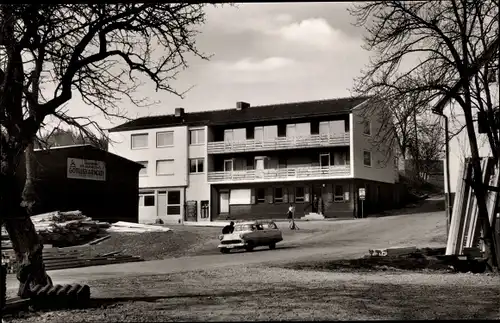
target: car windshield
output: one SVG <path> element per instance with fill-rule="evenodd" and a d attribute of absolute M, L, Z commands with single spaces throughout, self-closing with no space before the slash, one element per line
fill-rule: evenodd
<path fill-rule="evenodd" d="M 240 231 L 251 231 L 252 229 L 252 225 L 250 224 L 246 224 L 244 225 L 235 225 L 234 230 L 235 232 Z"/>

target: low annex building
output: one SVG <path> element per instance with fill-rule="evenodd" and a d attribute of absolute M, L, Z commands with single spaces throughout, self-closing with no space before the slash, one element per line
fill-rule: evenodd
<path fill-rule="evenodd" d="M 34 212 L 38 214 L 57 210 L 61 211 L 80 210 L 86 215 L 96 220 L 114 222 L 119 221 L 138 222 L 138 175 L 142 165 L 127 159 L 89 145 L 74 145 L 34 151 L 34 172 L 36 197 L 37 201 Z M 22 192 L 26 176 L 24 158 L 18 168 L 19 187 Z"/>

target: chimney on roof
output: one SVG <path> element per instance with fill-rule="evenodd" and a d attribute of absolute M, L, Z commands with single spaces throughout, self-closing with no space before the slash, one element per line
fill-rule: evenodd
<path fill-rule="evenodd" d="M 240 101 L 236 103 L 236 109 L 238 110 L 242 110 L 250 107 L 250 103 Z"/>
<path fill-rule="evenodd" d="M 184 114 L 184 108 L 175 108 L 175 117 L 182 117 Z"/>

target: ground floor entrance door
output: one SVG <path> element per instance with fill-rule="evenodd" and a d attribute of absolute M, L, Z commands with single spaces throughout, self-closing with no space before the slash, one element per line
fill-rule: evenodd
<path fill-rule="evenodd" d="M 163 220 L 164 221 L 166 220 L 167 212 L 167 192 L 165 191 L 160 191 L 158 192 L 157 209 L 157 217 Z"/>
<path fill-rule="evenodd" d="M 229 213 L 229 192 L 220 192 L 220 213 L 223 214 L 225 213 Z"/>

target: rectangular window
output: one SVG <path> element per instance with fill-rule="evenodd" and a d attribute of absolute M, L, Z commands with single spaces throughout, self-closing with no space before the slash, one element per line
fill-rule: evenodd
<path fill-rule="evenodd" d="M 246 130 L 246 139 L 249 140 L 253 140 L 254 138 L 254 128 L 252 127 L 247 127 Z"/>
<path fill-rule="evenodd" d="M 144 206 L 146 207 L 151 206 L 155 206 L 155 196 L 153 195 L 143 195 Z"/>
<path fill-rule="evenodd" d="M 190 145 L 200 145 L 205 143 L 205 134 L 204 129 L 192 129 L 194 130 L 190 130 L 189 135 L 190 133 Z"/>
<path fill-rule="evenodd" d="M 253 170 L 254 168 L 254 157 L 247 157 L 246 160 L 246 169 L 249 170 Z"/>
<path fill-rule="evenodd" d="M 148 147 L 148 134 L 135 134 L 131 135 L 131 149 L 143 149 Z"/>
<path fill-rule="evenodd" d="M 234 133 L 232 129 L 228 129 L 224 130 L 224 140 L 225 142 L 229 142 L 234 141 Z"/>
<path fill-rule="evenodd" d="M 334 188 L 334 202 L 343 202 L 344 200 L 344 187 L 341 185 L 335 185 Z"/>
<path fill-rule="evenodd" d="M 372 159 L 371 152 L 369 151 L 364 151 L 363 154 L 363 162 L 364 166 L 371 167 L 372 165 Z"/>
<path fill-rule="evenodd" d="M 363 124 L 363 134 L 369 136 L 371 135 L 371 125 L 370 121 L 364 121 Z"/>
<path fill-rule="evenodd" d="M 181 213 L 181 192 L 179 191 L 168 191 L 167 194 L 167 215 L 180 215 Z"/>
<path fill-rule="evenodd" d="M 158 160 L 156 163 L 156 175 L 174 175 L 174 160 Z"/>
<path fill-rule="evenodd" d="M 257 203 L 264 203 L 266 199 L 265 192 L 266 190 L 264 188 L 260 188 L 256 190 L 256 199 Z"/>
<path fill-rule="evenodd" d="M 295 190 L 295 202 L 300 203 L 304 202 L 305 198 L 305 192 L 304 187 L 296 187 Z"/>
<path fill-rule="evenodd" d="M 204 159 L 202 158 L 198 158 L 196 159 L 190 159 L 190 173 L 203 173 L 204 171 Z"/>
<path fill-rule="evenodd" d="M 264 128 L 262 127 L 255 127 L 254 130 L 254 139 L 257 141 L 263 141 L 264 139 Z"/>
<path fill-rule="evenodd" d="M 167 131 L 163 132 L 158 132 L 156 135 L 156 146 L 157 148 L 166 147 L 170 147 L 174 145 L 174 132 L 172 131 Z"/>
<path fill-rule="evenodd" d="M 348 119 L 344 121 L 344 126 L 345 132 L 349 132 L 350 130 L 350 124 L 349 119 Z"/>
<path fill-rule="evenodd" d="M 146 161 L 138 161 L 137 163 L 141 164 L 145 167 L 141 169 L 140 168 L 139 175 L 140 176 L 147 176 L 147 174 L 148 162 Z"/>
<path fill-rule="evenodd" d="M 283 201 L 283 188 L 279 187 L 275 187 L 277 188 L 274 188 L 274 202 L 277 203 L 282 203 Z"/>
<path fill-rule="evenodd" d="M 328 121 L 324 122 L 320 122 L 318 126 L 318 130 L 319 134 L 324 135 L 328 135 L 330 132 L 330 122 Z"/>
<path fill-rule="evenodd" d="M 279 157 L 278 160 L 278 168 L 283 169 L 283 168 L 287 168 L 287 159 L 283 157 Z"/>
<path fill-rule="evenodd" d="M 296 125 L 294 124 L 287 124 L 286 129 L 286 137 L 292 138 L 296 136 Z"/>
<path fill-rule="evenodd" d="M 319 130 L 319 121 L 312 121 L 310 124 L 310 131 L 312 135 L 315 135 L 320 133 Z"/>
<path fill-rule="evenodd" d="M 277 133 L 278 137 L 286 137 L 286 124 L 279 124 L 278 126 Z"/>
<path fill-rule="evenodd" d="M 167 204 L 170 205 L 179 205 L 181 201 L 181 192 L 179 191 L 168 191 Z"/>
<path fill-rule="evenodd" d="M 205 200 L 200 202 L 201 218 L 204 219 L 208 219 L 209 217 L 209 201 Z"/>

